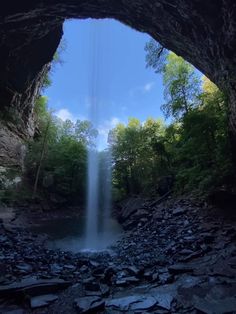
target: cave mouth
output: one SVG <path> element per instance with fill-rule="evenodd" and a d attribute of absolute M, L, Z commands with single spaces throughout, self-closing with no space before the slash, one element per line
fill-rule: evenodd
<path fill-rule="evenodd" d="M 236 133 L 235 118 L 236 104 L 235 88 L 236 76 L 235 71 L 236 65 L 235 48 L 235 30 L 236 8 L 231 2 L 219 1 L 210 3 L 202 0 L 194 0 L 190 2 L 185 0 L 177 4 L 159 0 L 151 3 L 147 0 L 138 1 L 114 1 L 104 0 L 100 1 L 70 0 L 65 3 L 60 0 L 50 2 L 42 1 L 35 3 L 30 3 L 26 0 L 17 5 L 5 4 L 0 17 L 1 28 L 0 55 L 0 66 L 2 73 L 0 80 L 0 91 L 2 102 L 2 111 L 5 116 L 13 117 L 17 115 L 19 117 L 12 133 L 17 133 L 22 138 L 33 135 L 34 129 L 32 122 L 32 105 L 41 85 L 40 79 L 42 75 L 42 71 L 46 71 L 47 65 L 52 59 L 62 37 L 62 25 L 65 19 L 82 19 L 93 18 L 97 19 L 110 18 L 117 20 L 135 29 L 148 34 L 167 48 L 186 59 L 226 92 L 229 98 L 229 126 L 232 142 L 232 152 L 236 157 Z"/>

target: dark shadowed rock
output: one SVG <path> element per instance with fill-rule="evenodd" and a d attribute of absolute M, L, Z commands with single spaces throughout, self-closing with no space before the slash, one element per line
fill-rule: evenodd
<path fill-rule="evenodd" d="M 140 311 L 144 310 L 148 310 L 154 307 L 157 303 L 156 299 L 154 297 L 150 296 L 135 295 L 133 296 L 129 296 L 118 298 L 113 299 L 106 302 L 106 308 L 110 309 L 110 308 L 121 312 L 126 311 L 138 310 Z"/>
<path fill-rule="evenodd" d="M 40 295 L 49 293 L 64 289 L 71 285 L 71 282 L 62 280 L 60 279 L 42 280 L 38 280 L 35 278 L 30 278 L 21 281 L 17 283 L 13 283 L 9 285 L 0 286 L 0 297 L 4 297 L 7 298 L 17 296 L 26 295 L 26 294 L 34 296 L 35 295 Z"/>
<path fill-rule="evenodd" d="M 47 306 L 51 303 L 57 300 L 59 296 L 51 294 L 47 294 L 47 295 L 36 296 L 31 298 L 30 301 L 30 305 L 32 309 L 38 308 L 41 307 Z"/>
<path fill-rule="evenodd" d="M 84 314 L 89 313 L 96 313 L 101 310 L 103 310 L 105 305 L 105 301 L 100 298 L 101 297 L 95 296 L 86 296 L 88 297 L 83 297 L 75 299 L 74 304 L 76 308 L 78 313 Z"/>
<path fill-rule="evenodd" d="M 144 200 L 141 198 L 130 198 L 126 200 L 121 204 L 121 208 L 118 214 L 118 217 L 121 222 L 127 221 L 129 217 L 142 209 L 143 209 Z"/>
<path fill-rule="evenodd" d="M 195 269 L 194 268 L 192 265 L 184 264 L 174 264 L 176 265 L 169 266 L 168 269 L 170 273 L 175 275 L 178 274 L 184 273 L 191 272 Z"/>
<path fill-rule="evenodd" d="M 182 215 L 186 213 L 187 212 L 187 208 L 179 207 L 175 208 L 174 208 L 172 212 L 173 215 L 176 216 Z"/>

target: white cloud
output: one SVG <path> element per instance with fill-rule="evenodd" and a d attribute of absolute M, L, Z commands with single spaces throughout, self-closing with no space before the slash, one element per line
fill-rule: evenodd
<path fill-rule="evenodd" d="M 121 120 L 120 119 L 116 117 L 112 117 L 110 120 L 106 120 L 101 124 L 99 125 L 98 130 L 99 134 L 103 136 L 104 136 L 108 137 L 107 136 L 109 132 L 109 130 L 113 129 L 118 123 L 121 123 Z"/>
<path fill-rule="evenodd" d="M 73 115 L 68 109 L 64 108 L 62 109 L 61 109 L 55 113 L 56 116 L 62 120 L 65 121 L 69 119 L 69 120 L 74 121 L 75 119 L 75 117 Z"/>
<path fill-rule="evenodd" d="M 86 117 L 85 117 L 81 115 L 75 115 L 71 113 L 68 109 L 64 108 L 61 109 L 56 112 L 55 111 L 55 115 L 63 121 L 70 120 L 73 122 L 76 122 L 76 120 L 86 120 Z"/>
<path fill-rule="evenodd" d="M 154 82 L 147 82 L 147 83 L 141 86 L 138 86 L 130 90 L 129 94 L 131 95 L 129 96 L 133 96 L 137 93 L 140 93 L 145 94 L 151 91 L 153 88 L 155 84 Z"/>
<path fill-rule="evenodd" d="M 101 124 L 98 126 L 99 140 L 98 148 L 101 150 L 105 148 L 107 145 L 108 134 L 110 130 L 114 128 L 118 124 L 123 122 L 118 118 L 116 117 L 112 117 L 110 120 L 106 120 Z"/>
<path fill-rule="evenodd" d="M 144 92 L 148 92 L 151 91 L 151 90 L 153 87 L 155 83 L 154 82 L 150 82 L 148 83 L 147 83 L 143 86 L 143 90 Z"/>

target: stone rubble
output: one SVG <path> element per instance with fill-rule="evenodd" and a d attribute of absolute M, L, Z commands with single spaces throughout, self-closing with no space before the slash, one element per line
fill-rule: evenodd
<path fill-rule="evenodd" d="M 0 313 L 34 313 L 38 314 L 53 313 L 190 313 L 236 313 L 236 225 L 233 219 L 229 220 L 222 216 L 199 204 L 194 204 L 184 199 L 177 201 L 168 200 L 157 206 L 149 206 L 154 201 L 140 200 L 135 203 L 135 210 L 130 210 L 129 218 L 119 217 L 125 227 L 124 237 L 112 247 L 112 251 L 96 253 L 73 253 L 47 249 L 39 236 L 34 235 L 23 229 L 5 230 L 3 222 L 0 226 Z M 54 288 L 60 284 L 64 291 Z M 28 293 L 22 293 L 19 302 L 19 290 Z M 45 288 L 51 283 L 50 289 Z M 70 287 L 65 289 L 69 282 Z"/>

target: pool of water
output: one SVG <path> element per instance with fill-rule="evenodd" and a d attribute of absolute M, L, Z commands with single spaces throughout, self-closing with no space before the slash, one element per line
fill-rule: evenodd
<path fill-rule="evenodd" d="M 45 234 L 48 236 L 48 240 L 46 242 L 46 246 L 51 249 L 59 249 L 65 251 L 70 251 L 75 253 L 83 251 L 88 252 L 94 252 L 108 250 L 110 246 L 114 244 L 120 238 L 122 233 L 122 229 L 116 220 L 112 219 L 108 219 L 106 223 L 106 231 L 102 232 L 101 230 L 98 230 L 98 234 L 96 238 L 90 240 L 89 244 L 85 236 L 85 217 L 78 218 L 72 217 L 74 218 L 58 218 L 51 220 L 46 220 L 42 222 L 38 225 L 33 226 L 31 229 L 32 232 L 39 234 Z"/>

